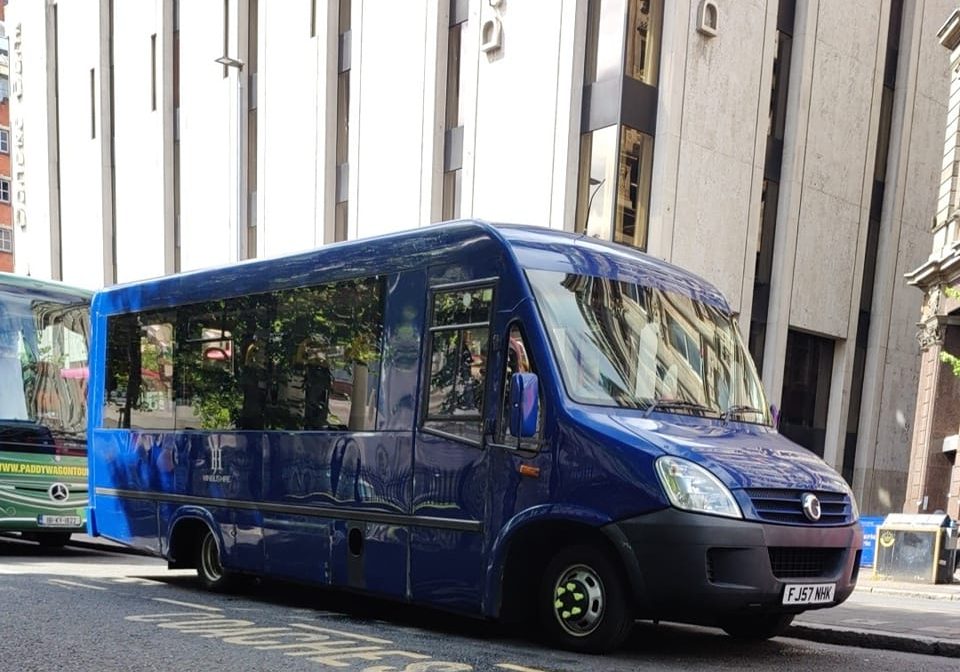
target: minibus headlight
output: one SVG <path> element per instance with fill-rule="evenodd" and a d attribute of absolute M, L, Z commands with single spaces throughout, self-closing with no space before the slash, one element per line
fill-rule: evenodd
<path fill-rule="evenodd" d="M 672 504 L 679 509 L 734 518 L 742 518 L 741 510 L 728 488 L 708 470 L 689 461 L 670 456 L 658 458 L 655 464 L 656 471 L 664 490 Z"/>

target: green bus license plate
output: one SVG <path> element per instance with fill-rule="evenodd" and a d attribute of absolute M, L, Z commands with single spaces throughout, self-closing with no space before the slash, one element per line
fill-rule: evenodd
<path fill-rule="evenodd" d="M 42 527 L 79 527 L 82 523 L 80 516 L 72 515 L 40 515 L 38 518 L 38 524 Z"/>

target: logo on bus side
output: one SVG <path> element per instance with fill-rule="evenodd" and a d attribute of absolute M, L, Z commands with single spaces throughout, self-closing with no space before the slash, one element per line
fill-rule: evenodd
<path fill-rule="evenodd" d="M 232 479 L 231 475 L 223 473 L 223 450 L 221 446 L 217 445 L 211 445 L 209 449 L 210 456 L 209 461 L 210 472 L 202 476 L 202 481 L 213 483 L 229 483 Z"/>

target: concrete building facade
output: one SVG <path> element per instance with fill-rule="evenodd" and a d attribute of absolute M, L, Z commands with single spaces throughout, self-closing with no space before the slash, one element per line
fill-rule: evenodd
<path fill-rule="evenodd" d="M 902 275 L 922 262 L 930 246 L 949 78 L 936 33 L 953 4 L 948 0 L 452 0 L 397 3 L 384 0 L 190 0 L 11 0 L 8 25 L 18 35 L 14 55 L 25 84 L 13 98 L 14 124 L 22 123 L 22 218 L 17 221 L 17 271 L 92 287 L 285 252 L 467 216 L 572 230 L 637 247 L 702 274 L 721 288 L 736 311 L 771 398 L 782 409 L 782 430 L 842 470 L 868 514 L 901 509 L 904 496 L 918 372 L 914 298 Z"/>

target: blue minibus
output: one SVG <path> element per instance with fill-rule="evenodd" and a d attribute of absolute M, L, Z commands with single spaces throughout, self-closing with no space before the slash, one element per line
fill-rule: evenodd
<path fill-rule="evenodd" d="M 637 618 L 717 625 L 738 638 L 768 638 L 781 632 L 798 612 L 841 604 L 855 588 L 862 542 L 856 503 L 845 481 L 821 459 L 780 435 L 728 304 L 715 287 L 687 272 L 629 248 L 543 228 L 461 221 L 327 246 L 284 258 L 257 260 L 104 289 L 93 299 L 89 419 L 89 532 L 160 555 L 174 568 L 195 567 L 203 587 L 221 591 L 243 577 L 273 577 L 309 582 L 468 614 L 533 623 L 557 646 L 588 652 L 608 651 L 623 641 Z"/>

